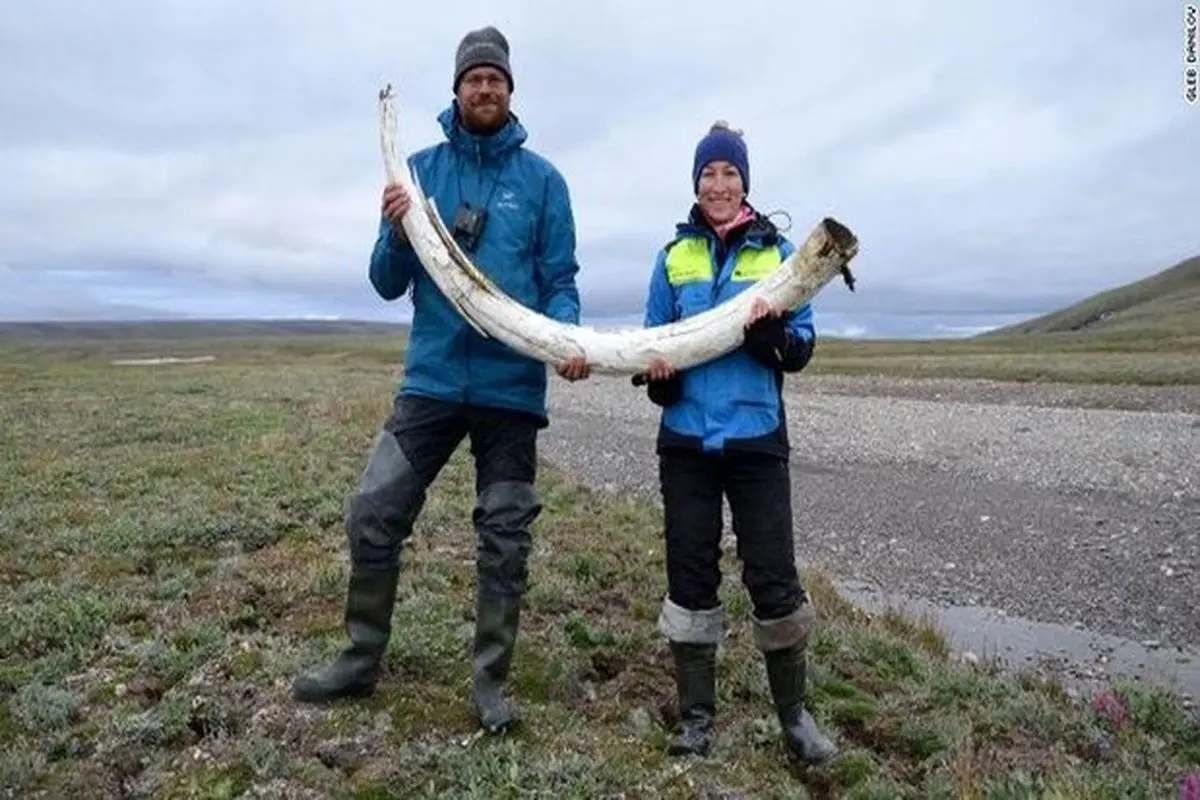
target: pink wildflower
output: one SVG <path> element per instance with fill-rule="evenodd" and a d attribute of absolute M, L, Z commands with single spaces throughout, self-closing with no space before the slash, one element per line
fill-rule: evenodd
<path fill-rule="evenodd" d="M 1194 773 L 1185 779 L 1180 788 L 1180 792 L 1179 796 L 1180 800 L 1200 800 L 1200 774 Z"/>
<path fill-rule="evenodd" d="M 1110 692 L 1105 692 L 1096 696 L 1093 702 L 1093 706 L 1096 713 L 1116 727 L 1121 728 L 1128 722 L 1128 711 L 1119 699 Z"/>

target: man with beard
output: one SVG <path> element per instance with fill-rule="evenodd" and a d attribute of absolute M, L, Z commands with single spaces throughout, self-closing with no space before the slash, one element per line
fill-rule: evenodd
<path fill-rule="evenodd" d="M 388 185 L 382 194 L 382 219 L 368 270 L 371 283 L 380 296 L 391 301 L 411 290 L 414 316 L 393 411 L 384 423 L 345 519 L 352 564 L 344 617 L 349 643 L 332 663 L 304 673 L 294 681 L 295 698 L 309 703 L 373 693 L 389 639 L 402 553 L 431 483 L 465 437 L 469 437 L 476 473 L 477 496 L 473 519 L 478 539 L 475 631 L 473 655 L 473 702 L 482 725 L 491 732 L 506 730 L 518 717 L 502 694 L 514 650 L 522 600 L 527 587 L 531 526 L 542 509 L 535 488 L 537 434 L 548 425 L 546 405 L 547 367 L 479 334 L 457 314 L 425 272 L 399 224 L 413 203 L 400 186 Z M 454 99 L 438 118 L 447 140 L 412 154 L 409 166 L 464 250 L 510 297 L 559 321 L 578 324 L 579 306 L 573 213 L 565 179 L 548 160 L 524 147 L 527 132 L 510 108 L 513 82 L 507 38 L 491 26 L 467 33 L 456 51 Z M 557 366 L 557 374 L 571 382 L 589 377 L 587 362 L 576 359 Z"/>

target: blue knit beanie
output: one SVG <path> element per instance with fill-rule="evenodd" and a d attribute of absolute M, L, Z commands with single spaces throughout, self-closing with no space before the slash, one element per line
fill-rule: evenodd
<path fill-rule="evenodd" d="M 693 190 L 698 193 L 698 185 L 701 172 L 708 163 L 720 160 L 728 161 L 738 170 L 741 176 L 745 193 L 749 195 L 750 185 L 750 176 L 747 147 L 744 141 L 741 131 L 734 130 L 723 120 L 719 120 L 714 123 L 705 137 L 701 139 L 695 150 L 693 172 Z"/>

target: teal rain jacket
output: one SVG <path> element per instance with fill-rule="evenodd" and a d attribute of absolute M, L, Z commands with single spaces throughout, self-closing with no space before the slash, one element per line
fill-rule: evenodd
<path fill-rule="evenodd" d="M 448 229 L 453 230 L 456 211 L 462 201 L 474 208 L 486 208 L 487 218 L 476 250 L 468 255 L 511 298 L 561 322 L 577 324 L 581 307 L 577 287 L 576 239 L 571 201 L 564 178 L 548 160 L 523 146 L 528 134 L 514 113 L 501 131 L 490 137 L 475 136 L 461 127 L 455 101 L 437 117 L 447 140 L 412 154 L 408 159 L 423 191 L 435 203 Z M 498 341 L 482 337 L 452 307 L 426 273 L 408 242 L 382 218 L 370 262 L 369 279 L 381 298 L 392 301 L 410 290 L 414 313 L 399 391 L 451 402 L 512 409 L 537 415 L 546 424 L 547 365 L 519 354 Z"/>

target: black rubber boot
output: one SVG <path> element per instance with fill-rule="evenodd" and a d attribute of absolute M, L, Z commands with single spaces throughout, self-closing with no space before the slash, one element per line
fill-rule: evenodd
<path fill-rule="evenodd" d="M 674 657 L 680 719 L 679 731 L 668 749 L 668 755 L 707 755 L 711 745 L 711 732 L 715 715 L 716 673 L 716 644 L 670 642 L 670 647 Z"/>
<path fill-rule="evenodd" d="M 373 693 L 389 638 L 396 594 L 399 571 L 395 569 L 386 572 L 374 573 L 355 572 L 350 577 L 345 612 L 345 624 L 350 643 L 331 664 L 307 671 L 295 679 L 292 689 L 295 699 L 302 702 L 317 703 L 348 697 L 366 697 Z"/>
<path fill-rule="evenodd" d="M 473 655 L 473 698 L 475 709 L 481 724 L 490 733 L 498 733 L 508 730 L 519 722 L 518 713 L 504 697 L 503 689 L 512 661 L 520 618 L 521 598 L 478 591 L 476 606 L 476 625 Z"/>
<path fill-rule="evenodd" d="M 808 764 L 817 765 L 829 760 L 838 752 L 835 745 L 820 731 L 811 715 L 804 707 L 806 684 L 807 661 L 804 649 L 798 645 L 785 649 L 766 652 L 764 656 L 770 688 L 786 744 L 793 755 Z"/>

